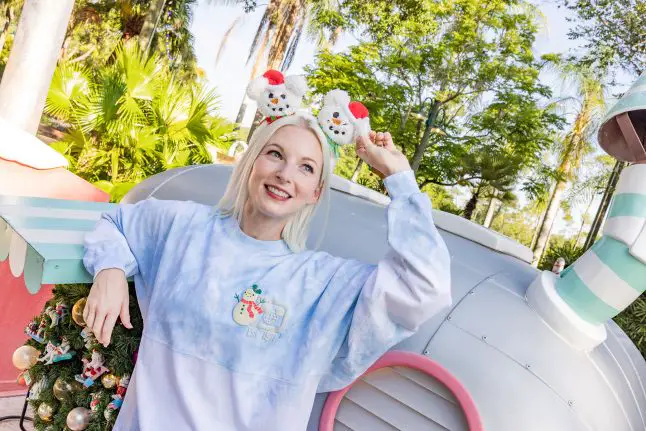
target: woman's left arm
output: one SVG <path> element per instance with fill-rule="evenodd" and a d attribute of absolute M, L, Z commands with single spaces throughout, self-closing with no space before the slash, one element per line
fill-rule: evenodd
<path fill-rule="evenodd" d="M 383 181 L 392 199 L 387 211 L 389 249 L 387 255 L 375 266 L 360 265 L 350 262 L 341 266 L 326 289 L 335 299 L 337 311 L 345 315 L 330 319 L 339 323 L 336 328 L 344 339 L 337 356 L 320 382 L 319 392 L 341 389 L 359 376 L 387 350 L 400 341 L 410 336 L 426 321 L 440 310 L 451 304 L 450 258 L 446 245 L 435 227 L 432 217 L 432 207 L 429 197 L 420 191 L 413 172 L 407 162 L 398 164 L 394 173 L 388 165 L 373 164 L 366 160 L 374 168 L 388 176 Z M 382 149 L 389 150 L 387 144 Z M 388 164 L 388 154 L 384 157 Z"/>

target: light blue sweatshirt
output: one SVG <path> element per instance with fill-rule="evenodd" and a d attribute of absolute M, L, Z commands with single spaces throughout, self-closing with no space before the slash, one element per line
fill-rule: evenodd
<path fill-rule="evenodd" d="M 284 241 L 259 241 L 244 234 L 233 217 L 224 217 L 211 207 L 189 202 L 146 200 L 133 205 L 122 205 L 112 214 L 104 214 L 93 232 L 86 235 L 84 264 L 91 275 L 107 268 L 122 268 L 128 276 L 134 275 L 139 304 L 144 318 L 144 329 L 135 369 L 115 426 L 114 431 L 207 430 L 230 431 L 262 430 L 301 431 L 306 428 L 316 391 L 326 392 L 346 387 L 392 346 L 413 334 L 419 326 L 439 310 L 450 304 L 450 259 L 446 246 L 433 223 L 430 199 L 418 189 L 412 170 L 386 177 L 385 184 L 392 200 L 387 209 L 389 253 L 375 266 L 317 251 L 291 252 Z"/>

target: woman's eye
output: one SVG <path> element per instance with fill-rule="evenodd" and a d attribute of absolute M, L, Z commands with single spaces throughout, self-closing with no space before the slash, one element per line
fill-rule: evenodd
<path fill-rule="evenodd" d="M 303 167 L 307 172 L 312 173 L 314 172 L 314 170 L 312 166 L 308 164 L 304 164 L 306 165 L 303 165 Z"/>
<path fill-rule="evenodd" d="M 268 153 L 268 154 L 278 158 L 281 158 L 282 156 L 279 151 L 274 150 L 270 150 Z"/>

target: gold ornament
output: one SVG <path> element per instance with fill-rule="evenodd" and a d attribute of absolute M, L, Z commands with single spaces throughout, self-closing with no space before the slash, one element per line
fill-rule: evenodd
<path fill-rule="evenodd" d="M 47 422 L 51 421 L 54 413 L 54 407 L 47 403 L 41 403 L 39 406 L 37 411 L 38 415 L 43 421 Z"/>
<path fill-rule="evenodd" d="M 72 309 L 72 318 L 76 324 L 82 327 L 86 326 L 83 316 L 83 312 L 88 298 L 82 298 L 75 303 Z"/>
<path fill-rule="evenodd" d="M 13 364 L 17 369 L 21 370 L 25 370 L 33 366 L 37 362 L 40 352 L 35 348 L 31 346 L 27 345 L 23 345 L 14 351 L 12 358 Z"/>
<path fill-rule="evenodd" d="M 67 382 L 58 377 L 53 386 L 53 393 L 56 399 L 60 401 L 69 400 L 71 399 L 73 392 L 78 391 L 80 384 L 75 381 L 72 383 Z M 75 382 L 78 385 L 74 385 Z"/>
<path fill-rule="evenodd" d="M 84 430 L 89 426 L 90 416 L 90 410 L 86 408 L 82 407 L 76 407 L 69 412 L 66 419 L 66 424 L 69 429 L 73 431 L 80 431 Z"/>
<path fill-rule="evenodd" d="M 104 387 L 108 389 L 114 388 L 119 382 L 119 381 L 118 377 L 117 377 L 112 374 L 105 374 L 102 378 L 101 380 Z"/>

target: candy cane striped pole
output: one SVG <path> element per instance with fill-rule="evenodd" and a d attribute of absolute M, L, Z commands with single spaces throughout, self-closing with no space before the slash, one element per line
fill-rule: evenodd
<path fill-rule="evenodd" d="M 635 301 L 646 288 L 646 164 L 637 164 L 624 169 L 618 183 L 601 239 L 579 259 L 562 273 L 556 285 L 557 293 L 579 317 L 591 324 L 602 324 L 618 314 Z"/>

